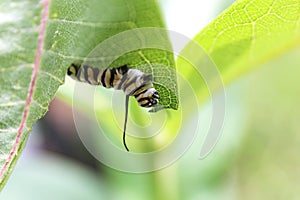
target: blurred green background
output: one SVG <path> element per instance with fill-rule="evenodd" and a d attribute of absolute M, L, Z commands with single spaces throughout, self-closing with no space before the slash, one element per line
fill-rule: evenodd
<path fill-rule="evenodd" d="M 156 172 L 141 174 L 133 174 L 116 171 L 101 164 L 90 155 L 82 144 L 74 128 L 71 107 L 59 98 L 53 101 L 46 116 L 36 124 L 25 149 L 14 171 L 0 195 L 0 199 L 10 200 L 19 199 L 121 199 L 146 199 L 186 199 L 190 200 L 211 199 L 299 199 L 298 185 L 300 181 L 300 159 L 298 155 L 300 140 L 299 132 L 300 108 L 299 68 L 300 64 L 300 46 L 283 54 L 265 63 L 256 70 L 244 76 L 226 87 L 226 116 L 222 135 L 216 146 L 209 156 L 202 160 L 198 159 L 205 132 L 209 123 L 210 106 L 208 101 L 201 106 L 201 125 L 198 137 L 186 153 L 174 164 Z M 176 0 L 166 0 L 160 2 L 167 22 L 167 27 L 188 36 L 192 37 L 205 25 L 229 5 L 232 1 L 213 0 L 208 3 L 189 0 L 184 1 Z M 186 21 L 195 24 L 189 28 Z M 199 8 L 203 8 L 203 12 L 199 12 Z M 196 81 L 190 83 L 197 85 Z"/>

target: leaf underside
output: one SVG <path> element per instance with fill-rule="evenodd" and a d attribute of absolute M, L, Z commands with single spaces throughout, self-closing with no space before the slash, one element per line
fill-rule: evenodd
<path fill-rule="evenodd" d="M 164 27 L 156 1 L 152 0 L 141 1 L 135 0 L 118 0 L 106 1 L 92 0 L 88 1 L 78 0 L 65 1 L 57 0 L 41 2 L 37 0 L 28 1 L 22 0 L 9 1 L 5 0 L 0 3 L 1 18 L 0 23 L 0 85 L 0 135 L 1 139 L 0 154 L 0 166 L 2 170 L 1 179 L 1 187 L 2 189 L 15 164 L 25 144 L 29 133 L 34 123 L 44 115 L 59 86 L 64 83 L 65 73 L 69 65 L 76 60 L 83 60 L 102 41 L 116 34 L 127 30 L 144 27 Z M 133 53 L 116 60 L 112 65 L 125 62 L 134 68 L 144 64 L 156 67 L 150 63 L 166 65 L 175 70 L 173 54 L 153 49 L 142 49 L 143 58 L 148 58 L 143 60 L 139 54 Z M 163 76 L 175 77 L 174 74 L 164 74 L 160 77 L 154 74 L 154 82 L 161 94 L 163 107 L 176 109 L 178 105 L 176 79 L 171 80 L 166 86 L 163 80 Z M 40 52 L 41 56 L 37 65 L 34 65 L 39 46 L 38 39 L 41 32 L 40 28 L 42 18 L 46 22 L 45 37 L 41 38 L 43 42 L 43 46 Z M 32 78 L 35 68 L 37 72 L 36 80 Z M 43 17 L 41 13 L 45 13 L 46 8 L 49 14 Z M 49 9 L 44 5 L 51 3 Z M 28 112 L 23 109 L 28 108 Z"/>

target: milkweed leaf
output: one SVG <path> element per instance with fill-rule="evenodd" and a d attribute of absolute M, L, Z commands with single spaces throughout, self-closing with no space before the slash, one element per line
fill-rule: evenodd
<path fill-rule="evenodd" d="M 300 45 L 300 0 L 268 0 L 264 1 L 254 0 L 239 0 L 233 4 L 194 37 L 193 41 L 198 43 L 208 54 L 217 66 L 225 83 L 227 83 L 256 68 L 263 63 Z M 192 45 L 188 44 L 182 52 L 183 55 L 198 56 L 193 54 Z M 178 59 L 178 67 L 185 69 L 190 64 L 182 59 Z"/>
<path fill-rule="evenodd" d="M 74 61 L 84 59 L 99 43 L 112 36 L 123 31 L 144 27 L 165 27 L 155 0 L 140 1 L 136 0 L 113 0 L 109 1 L 99 0 L 72 0 L 68 1 L 54 0 L 45 0 L 41 2 L 37 0 L 28 1 L 22 0 L 2 0 L 0 4 L 0 96 L 0 134 L 1 138 L 0 155 L 0 166 L 1 170 L 0 179 L 0 187 L 3 187 L 13 168 L 25 144 L 34 123 L 46 113 L 49 103 L 53 98 L 59 86 L 63 84 L 67 68 Z M 162 64 L 166 61 L 170 68 L 175 68 L 173 55 L 150 49 L 140 51 L 146 59 L 139 63 L 135 60 L 130 60 L 131 57 L 119 58 L 118 62 L 129 62 L 134 67 L 147 62 L 154 62 Z M 165 88 L 169 87 L 163 84 L 164 88 L 160 88 L 165 106 L 176 109 L 178 105 L 176 94 L 172 94 Z M 176 78 L 170 84 L 176 88 Z M 155 81 L 158 85 L 161 81 L 158 76 Z M 171 94 L 175 98 L 168 98 Z M 173 102 L 166 100 L 173 99 Z"/>

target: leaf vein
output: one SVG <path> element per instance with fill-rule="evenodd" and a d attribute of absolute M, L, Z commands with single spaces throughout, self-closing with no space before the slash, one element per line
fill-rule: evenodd
<path fill-rule="evenodd" d="M 15 101 L 17 102 L 12 102 L 2 103 L 1 102 L 0 107 L 12 107 L 20 105 L 25 105 L 26 102 L 24 101 Z"/>
<path fill-rule="evenodd" d="M 7 129 L 0 129 L 0 133 L 15 133 L 19 130 L 16 128 L 11 128 Z"/>
<path fill-rule="evenodd" d="M 115 22 L 105 23 L 107 22 L 96 22 L 98 23 L 93 22 L 75 21 L 64 19 L 49 19 L 49 22 L 58 23 L 62 23 L 73 24 L 77 25 L 93 27 L 102 28 L 107 28 L 120 29 L 120 26 L 132 27 L 133 28 L 137 27 L 135 23 L 131 21 Z"/>
<path fill-rule="evenodd" d="M 117 56 L 113 56 L 99 57 L 85 57 L 81 56 L 67 55 L 57 52 L 56 52 L 52 50 L 44 50 L 46 54 L 47 53 L 52 54 L 60 57 L 66 59 L 80 60 L 91 61 L 104 61 L 108 59 L 115 58 L 117 58 Z"/>
<path fill-rule="evenodd" d="M 48 76 L 60 83 L 62 84 L 65 82 L 56 76 L 46 71 L 40 70 L 40 73 Z"/>

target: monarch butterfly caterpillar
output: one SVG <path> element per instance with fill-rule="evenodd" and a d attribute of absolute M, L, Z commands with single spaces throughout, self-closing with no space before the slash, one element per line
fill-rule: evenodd
<path fill-rule="evenodd" d="M 113 68 L 103 69 L 92 67 L 91 66 L 72 63 L 68 69 L 67 74 L 75 80 L 88 83 L 92 85 L 101 85 L 107 88 L 113 88 L 117 90 L 123 90 L 126 95 L 125 105 L 126 109 L 125 114 L 125 118 L 123 134 L 123 144 L 127 151 L 129 150 L 126 144 L 125 136 L 128 114 L 128 108 L 129 96 L 134 96 L 141 107 L 151 107 L 155 106 L 158 102 L 159 96 L 157 91 L 154 87 L 152 81 L 152 74 L 146 74 L 137 69 L 129 69 L 127 65 L 122 66 L 117 68 Z"/>

